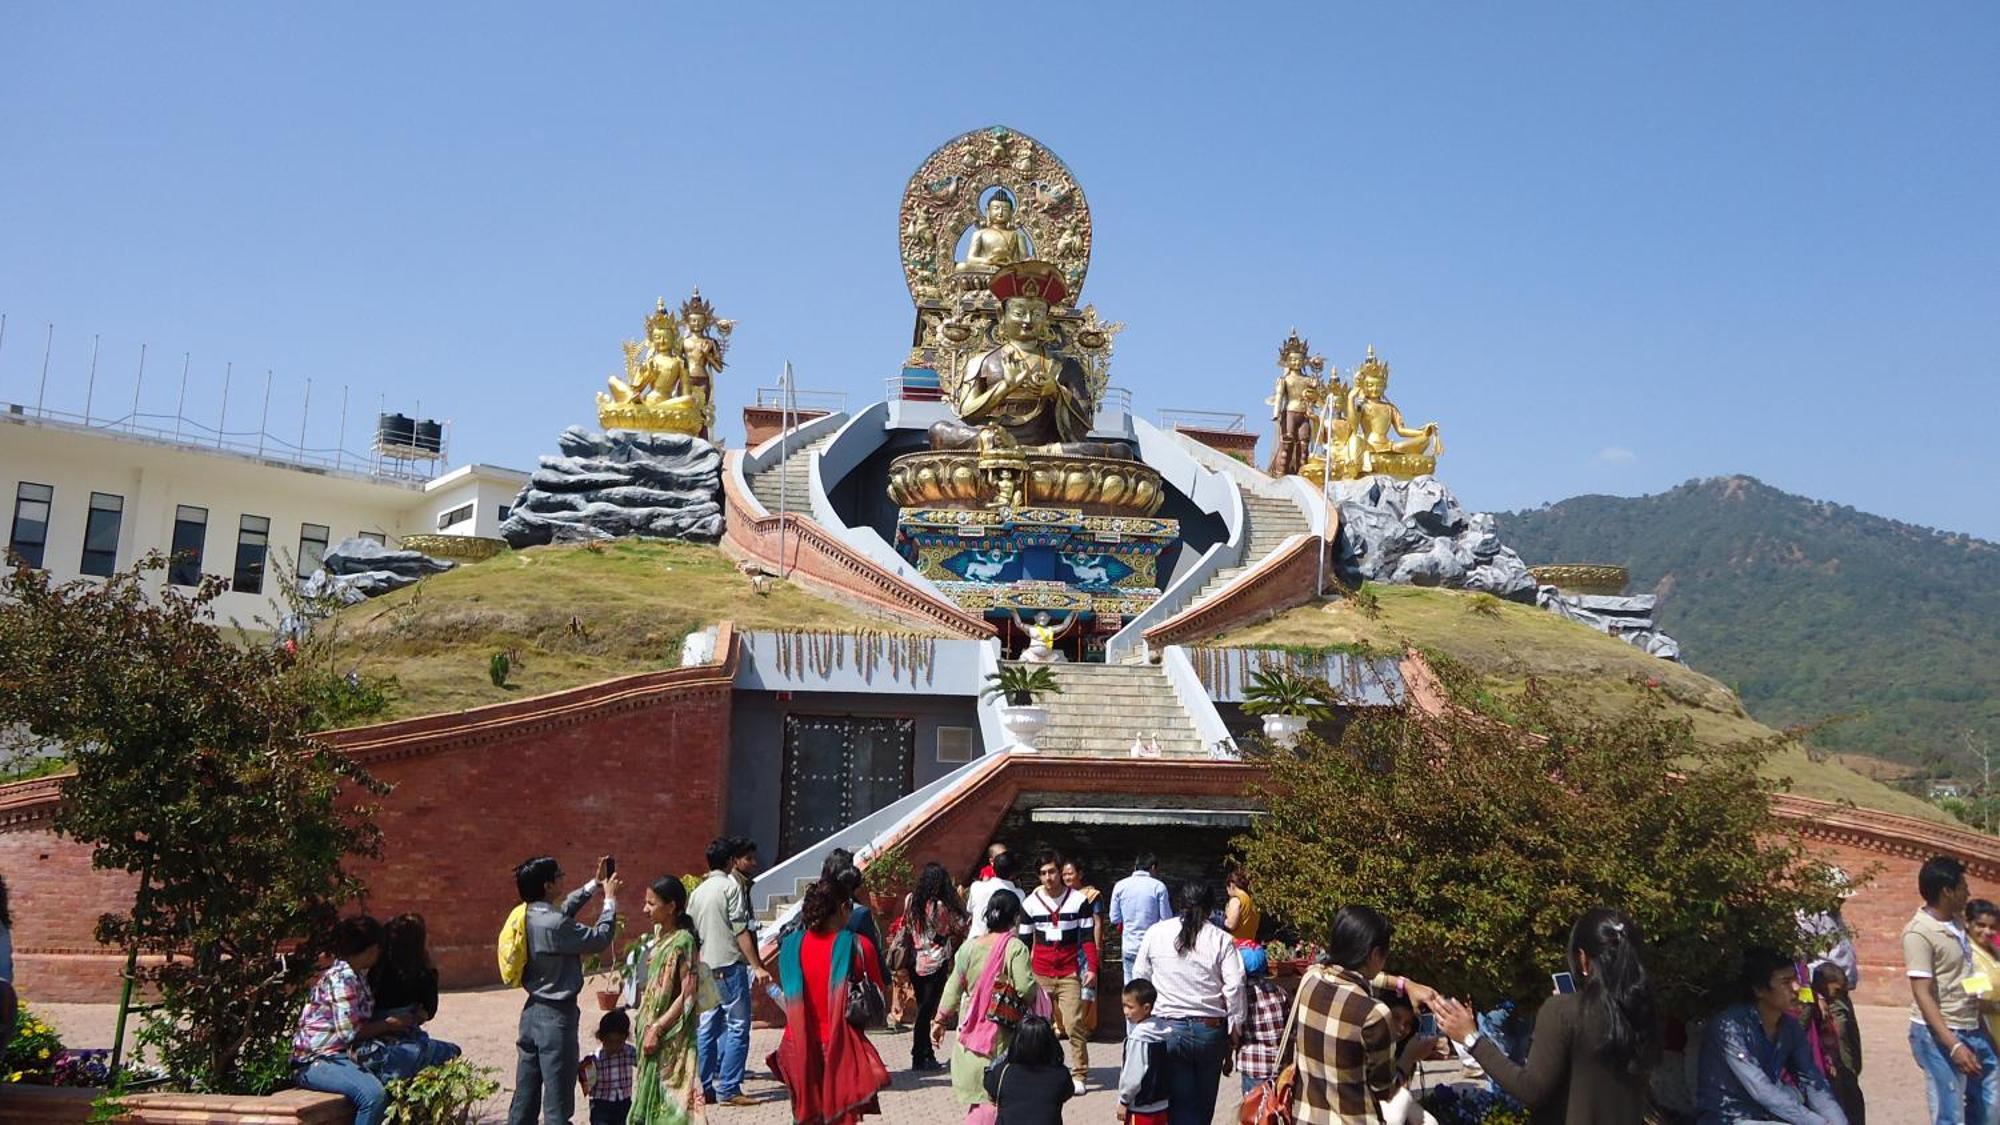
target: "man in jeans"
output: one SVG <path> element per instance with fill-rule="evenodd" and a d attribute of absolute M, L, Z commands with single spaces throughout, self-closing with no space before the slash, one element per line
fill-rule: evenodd
<path fill-rule="evenodd" d="M 1134 871 L 1115 885 L 1110 900 L 1109 923 L 1122 927 L 1121 946 L 1125 981 L 1134 980 L 1134 966 L 1145 933 L 1154 923 L 1174 916 L 1167 888 L 1153 873 L 1156 863 L 1155 855 L 1146 852 L 1137 858 Z"/>
<path fill-rule="evenodd" d="M 539 1107 L 542 1125 L 568 1125 L 573 1116 L 578 1080 L 580 1014 L 576 999 L 582 987 L 581 955 L 607 950 L 613 940 L 619 879 L 605 871 L 606 863 L 600 859 L 596 877 L 568 895 L 558 910 L 553 901 L 563 875 L 555 858 L 541 857 L 525 862 L 514 871 L 519 895 L 528 904 L 525 919 L 528 957 L 521 985 L 528 995 L 518 1025 L 516 1086 L 508 1117 L 509 1125 L 533 1125 Z M 601 884 L 606 898 L 595 926 L 584 926 L 575 917 Z"/>
<path fill-rule="evenodd" d="M 764 987 L 772 980 L 761 959 L 751 928 L 752 917 L 748 884 L 757 867 L 755 843 L 741 836 L 715 839 L 707 848 L 708 875 L 688 898 L 688 913 L 696 933 L 705 970 L 713 975 L 720 1000 L 719 1006 L 701 1014 L 697 1035 L 698 1070 L 705 1097 L 710 1103 L 742 1106 L 758 1104 L 741 1091 L 749 1045 L 752 985 Z"/>
<path fill-rule="evenodd" d="M 1925 903 L 1903 930 L 1902 945 L 1913 999 L 1909 1035 L 1913 1053 L 1926 1078 L 1929 1107 L 1935 1125 L 1996 1125 L 2000 1120 L 2000 1059 L 1982 1025 L 1978 1001 L 1995 987 L 1975 967 L 1962 919 L 1969 895 L 1961 861 L 1942 854 L 1927 861 L 1919 871 L 1919 889 Z"/>

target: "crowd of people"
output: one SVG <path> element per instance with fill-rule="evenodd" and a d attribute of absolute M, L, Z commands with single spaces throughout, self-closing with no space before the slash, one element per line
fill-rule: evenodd
<path fill-rule="evenodd" d="M 1247 872 L 1232 871 L 1225 888 L 1194 878 L 1169 891 L 1146 854 L 1105 894 L 1089 884 L 1076 858 L 1041 850 L 1031 866 L 1001 844 L 957 884 L 940 863 L 925 864 L 887 927 L 861 899 L 865 877 L 848 851 L 833 851 L 790 922 L 765 939 L 749 905 L 758 856 L 751 840 L 724 837 L 708 848 L 708 873 L 692 890 L 670 875 L 647 884 L 642 910 L 649 923 L 626 1004 L 603 1015 L 591 1056 L 578 1058 L 581 957 L 610 948 L 622 885 L 608 856 L 592 879 L 558 898 L 564 875 L 553 858 L 530 859 L 514 872 L 522 905 L 502 932 L 502 973 L 523 989 L 511 1125 L 570 1122 L 578 1092 L 588 1096 L 591 1125 L 676 1125 L 707 1120 L 711 1107 L 758 1104 L 742 1092 L 755 990 L 785 1009 L 784 1033 L 765 1061 L 802 1125 L 846 1125 L 877 1113 L 891 1075 L 866 1031 L 877 1022 L 910 1022 L 912 1072 L 945 1071 L 968 1123 L 1060 1122 L 1065 1103 L 1087 1091 L 1100 978 L 1123 961 L 1118 995 L 1125 1031 L 1117 1078 L 1118 1120 L 1133 1125 L 1191 1125 L 1213 1120 L 1223 1077 L 1237 1074 L 1248 1113 L 1279 1110 L 1299 1124 L 1430 1121 L 1419 1097 L 1431 1062 L 1520 1102 L 1531 1122 L 1603 1125 L 1681 1120 L 1703 1125 L 1864 1125 L 1860 1038 L 1851 997 L 1859 965 L 1838 916 L 1803 921 L 1798 953 L 1754 947 L 1741 958 L 1738 1001 L 1689 1026 L 1661 1012 L 1638 923 L 1613 907 L 1587 910 L 1570 931 L 1553 991 L 1528 1021 L 1504 1009 L 1476 1007 L 1393 971 L 1395 924 L 1386 914 L 1357 903 L 1338 910 L 1320 956 L 1288 989 L 1257 939 L 1262 920 Z M 383 1083 L 457 1057 L 458 1047 L 426 1033 L 439 999 L 421 917 L 405 914 L 384 925 L 363 915 L 335 926 L 292 1045 L 298 1084 L 351 1098 L 359 1125 L 382 1120 Z M 1922 905 L 1903 932 L 1903 950 L 1911 996 L 1909 1039 L 1938 1125 L 2000 1125 L 1998 905 L 1971 898 L 1961 863 L 1938 855 L 1920 869 Z M 578 918 L 600 891 L 604 899 L 592 924 Z M 1110 935 L 1123 957 L 1104 965 Z"/>

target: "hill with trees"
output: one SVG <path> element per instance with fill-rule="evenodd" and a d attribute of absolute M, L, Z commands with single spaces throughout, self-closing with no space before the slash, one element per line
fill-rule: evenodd
<path fill-rule="evenodd" d="M 1930 529 L 1783 492 L 1749 476 L 1694 480 L 1661 494 L 1631 498 L 1587 494 L 1528 511 L 1499 514 L 1502 536 L 1532 565 L 1556 562 L 1616 563 L 1630 568 L 1632 591 L 1660 594 L 1659 625 L 1681 641 L 1688 664 L 1734 687 L 1752 716 L 1775 727 L 1811 726 L 1810 741 L 1820 748 L 1977 777 L 1979 747 L 2000 745 L 2000 545 L 1964 535 Z"/>

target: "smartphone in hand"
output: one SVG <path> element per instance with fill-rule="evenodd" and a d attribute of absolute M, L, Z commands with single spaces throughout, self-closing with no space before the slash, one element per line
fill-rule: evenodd
<path fill-rule="evenodd" d="M 601 857 L 599 865 L 600 879 L 609 877 L 616 874 L 617 862 L 615 855 L 606 855 Z"/>
<path fill-rule="evenodd" d="M 1552 974 L 1551 978 L 1557 994 L 1569 994 L 1577 991 L 1572 973 L 1565 971 Z"/>

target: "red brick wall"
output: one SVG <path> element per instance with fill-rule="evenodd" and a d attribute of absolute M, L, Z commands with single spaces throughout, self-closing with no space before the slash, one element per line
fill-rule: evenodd
<path fill-rule="evenodd" d="M 364 908 L 383 916 L 412 909 L 424 915 L 447 988 L 496 982 L 494 945 L 499 925 L 517 900 L 510 871 L 522 859 L 551 853 L 577 883 L 589 877 L 598 854 L 615 853 L 629 883 L 623 912 L 631 925 L 645 880 L 702 869 L 704 846 L 724 825 L 728 785 L 730 697 L 735 661 L 725 626 L 725 664 L 645 674 L 494 707 L 340 732 L 334 742 L 395 788 L 382 802 L 383 856 L 359 866 L 370 887 Z M 88 852 L 48 831 L 54 789 L 0 786 L 0 870 L 10 882 L 18 979 L 27 998 L 48 1001 L 109 1001 L 116 996 L 119 957 L 91 940 L 96 916 L 129 903 L 133 879 L 89 870 Z"/>
<path fill-rule="evenodd" d="M 752 449 L 785 431 L 786 412 L 774 407 L 758 406 L 747 406 L 742 410 L 746 437 L 745 448 Z M 817 409 L 798 409 L 789 412 L 791 424 L 794 428 L 806 422 L 826 415 L 828 411 Z"/>

